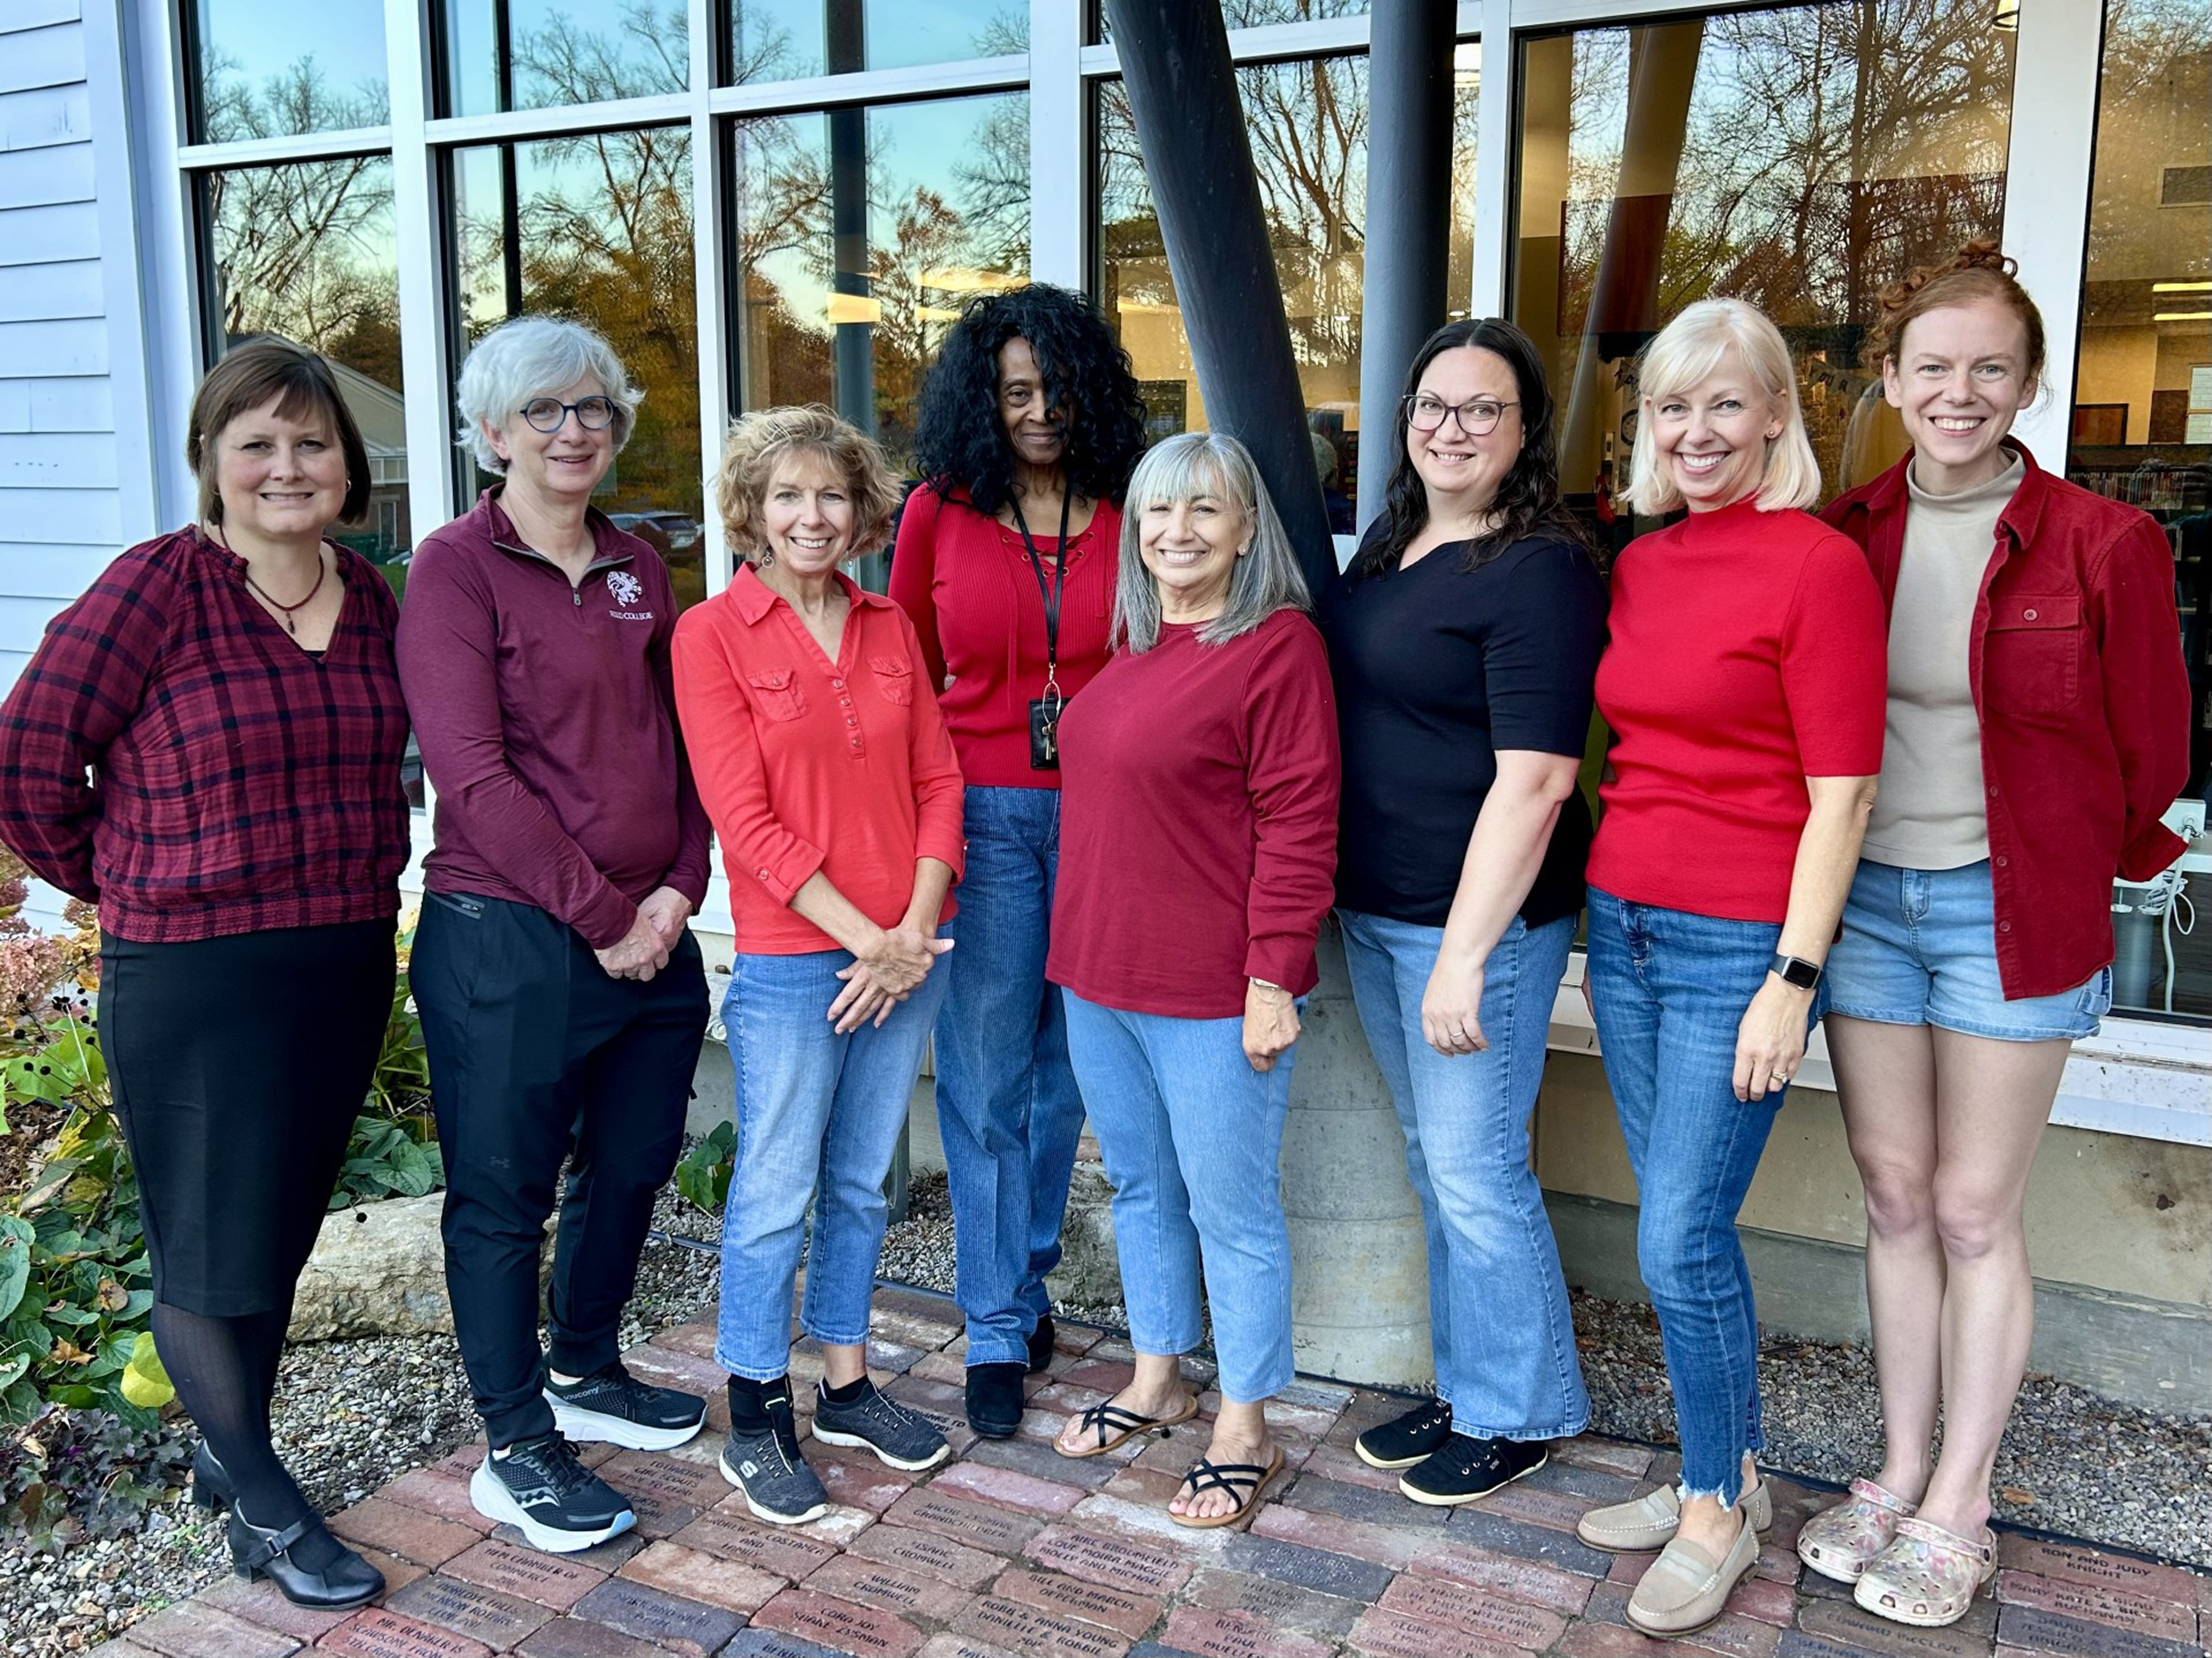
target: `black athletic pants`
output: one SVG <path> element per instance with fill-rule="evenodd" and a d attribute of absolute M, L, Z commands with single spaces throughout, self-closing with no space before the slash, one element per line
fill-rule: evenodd
<path fill-rule="evenodd" d="M 609 977 L 580 936 L 539 908 L 487 897 L 426 895 L 411 960 L 411 984 L 423 1024 L 447 1186 L 442 1227 L 455 1327 L 477 1407 L 495 1448 L 551 1432 L 554 1418 L 542 1393 L 546 1366 L 568 1375 L 588 1375 L 618 1357 L 617 1332 L 657 1195 L 676 1164 L 708 1009 L 700 948 L 688 931 L 665 968 L 647 984 Z M 563 1158 L 571 1159 L 547 1304 L 550 1350 L 542 1354 L 538 1341 L 539 1251 Z"/>

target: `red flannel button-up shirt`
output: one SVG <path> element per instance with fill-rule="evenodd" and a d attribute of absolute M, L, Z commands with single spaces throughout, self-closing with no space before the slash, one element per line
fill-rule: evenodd
<path fill-rule="evenodd" d="M 2172 556 L 2164 534 L 2149 515 L 2044 472 L 2023 447 L 2008 442 L 2026 464 L 2021 483 L 2001 515 L 1973 613 L 1968 667 L 1982 732 L 1982 760 L 2001 980 L 2008 999 L 2055 994 L 2076 987 L 2114 960 L 2111 881 L 2149 879 L 2174 862 L 2185 844 L 2160 820 L 2187 780 L 2190 693 L 2181 649 Z M 1864 548 L 1887 605 L 1893 604 L 1909 506 L 1908 455 L 1877 479 L 1832 503 L 1821 516 Z"/>
<path fill-rule="evenodd" d="M 837 577 L 851 604 L 835 661 L 825 655 L 789 604 L 741 564 L 727 590 L 687 612 L 676 628 L 673 654 L 677 701 L 694 772 L 721 845 L 738 953 L 786 955 L 837 948 L 833 939 L 787 906 L 799 888 L 817 871 L 877 925 L 895 926 L 914 895 L 916 859 L 933 856 L 951 867 L 957 881 L 964 867 L 963 778 L 913 624 L 893 602 Z M 940 920 L 956 909 L 949 895 Z"/>
<path fill-rule="evenodd" d="M 326 651 L 311 656 L 252 595 L 237 556 L 187 528 L 125 551 L 57 619 L 0 710 L 0 838 L 43 879 L 71 895 L 98 901 L 103 930 L 138 942 L 182 942 L 251 931 L 364 921 L 395 914 L 409 842 L 409 810 L 400 777 L 408 727 L 392 654 L 398 606 L 375 568 L 344 547 L 334 549 L 346 599 Z"/>

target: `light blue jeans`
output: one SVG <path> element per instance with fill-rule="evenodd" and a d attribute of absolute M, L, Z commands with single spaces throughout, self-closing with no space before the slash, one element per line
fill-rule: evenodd
<path fill-rule="evenodd" d="M 1659 1320 L 1682 1448 L 1682 1484 L 1689 1496 L 1714 1496 L 1732 1508 L 1741 1490 L 1741 1458 L 1765 1445 L 1757 1378 L 1758 1335 L 1752 1280 L 1735 1223 L 1787 1088 L 1748 1103 L 1735 1099 L 1732 1084 L 1738 1027 L 1766 974 L 1781 932 L 1778 924 L 1717 918 L 1626 901 L 1593 886 L 1589 892 L 1588 968 L 1603 1061 L 1639 1192 L 1638 1262 Z M 1808 1015 L 1808 1031 L 1822 1012 L 1818 996 Z"/>
<path fill-rule="evenodd" d="M 726 1042 L 735 1076 L 736 1157 L 724 1218 L 716 1362 L 733 1375 L 771 1381 L 787 1371 L 793 1283 L 804 1249 L 809 1263 L 800 1322 L 806 1333 L 826 1345 L 865 1343 L 888 1208 L 884 1189 L 932 1022 L 945 993 L 941 964 L 884 1023 L 838 1036 L 825 1014 L 843 985 L 835 974 L 854 957 L 835 949 L 799 954 L 738 954 L 722 1005 Z M 811 1248 L 805 1235 L 810 1202 L 815 1211 Z"/>
<path fill-rule="evenodd" d="M 1531 930 L 1516 916 L 1487 959 L 1480 1015 L 1488 1048 L 1476 1055 L 1443 1056 L 1422 1037 L 1420 1004 L 1441 947 L 1443 929 L 1340 910 L 1346 956 L 1361 1023 L 1389 1088 L 1406 1138 L 1407 1173 L 1421 1206 L 1428 1254 L 1431 1335 L 1439 1395 L 1452 1406 L 1454 1431 L 1476 1437 L 1547 1441 L 1581 1433 L 1590 1415 L 1559 1253 L 1530 1159 L 1529 1124 L 1542 1075 L 1551 1012 L 1576 930 L 1571 917 Z"/>
<path fill-rule="evenodd" d="M 1027 1338 L 1051 1307 L 1044 1280 L 1060 1259 L 1060 1234 L 1085 1108 L 1070 1062 L 1061 991 L 1043 977 L 1059 852 L 1060 792 L 1052 789 L 969 787 L 964 802 L 968 850 L 957 914 L 944 930 L 958 943 L 938 970 L 950 979 L 935 1032 L 936 1100 L 954 1220 L 957 1298 L 966 1316 L 968 1365 L 1026 1361 Z"/>
<path fill-rule="evenodd" d="M 1295 1046 L 1265 1073 L 1254 1071 L 1242 1051 L 1242 1018 L 1188 1019 L 1111 1009 L 1066 992 L 1069 1047 L 1115 1195 L 1112 1211 L 1133 1348 L 1149 1356 L 1176 1356 L 1194 1349 L 1202 1338 L 1201 1277 L 1210 1300 L 1221 1393 L 1229 1402 L 1249 1405 L 1272 1397 L 1293 1380 L 1290 1248 L 1280 1194 L 1279 1156 Z"/>

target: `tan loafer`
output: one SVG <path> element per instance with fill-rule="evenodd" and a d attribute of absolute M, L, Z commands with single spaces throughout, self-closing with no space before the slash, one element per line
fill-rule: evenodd
<path fill-rule="evenodd" d="M 1679 1522 L 1680 1491 L 1671 1484 L 1623 1503 L 1590 1510 L 1577 1520 L 1577 1534 L 1589 1546 L 1613 1552 L 1643 1552 L 1661 1550 L 1674 1539 Z M 1742 1500 L 1741 1506 L 1753 1531 L 1764 1533 L 1772 1525 L 1771 1496 L 1765 1481 Z"/>
<path fill-rule="evenodd" d="M 1628 1624 L 1641 1632 L 1659 1638 L 1676 1638 L 1700 1631 L 1718 1619 L 1733 1589 L 1756 1565 L 1760 1548 L 1757 1532 L 1749 1523 L 1743 1523 L 1725 1557 L 1716 1562 L 1703 1548 L 1679 1537 L 1668 1544 L 1636 1586 L 1625 1611 Z"/>

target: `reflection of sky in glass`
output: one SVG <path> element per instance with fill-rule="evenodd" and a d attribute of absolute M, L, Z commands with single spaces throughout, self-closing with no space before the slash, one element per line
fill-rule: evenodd
<path fill-rule="evenodd" d="M 513 108 L 538 108 L 682 91 L 688 81 L 688 10 L 678 0 L 445 0 L 447 113 L 462 115 L 493 113 L 500 108 L 498 11 L 504 9 L 512 54 Z"/>
<path fill-rule="evenodd" d="M 784 79 L 827 74 L 826 19 L 831 8 L 849 5 L 860 9 L 864 24 L 866 62 L 839 68 L 882 70 L 1026 51 L 1028 0 L 732 0 L 732 52 L 740 82 Z"/>
<path fill-rule="evenodd" d="M 296 0 L 196 0 L 200 82 L 205 131 L 201 136 L 211 141 L 381 125 L 389 119 L 381 0 L 318 0 L 309 27 Z M 267 97 L 271 81 L 295 81 L 302 61 L 321 79 L 320 93 L 304 108 L 292 99 Z M 240 92 L 251 99 L 250 107 L 234 101 Z"/>

